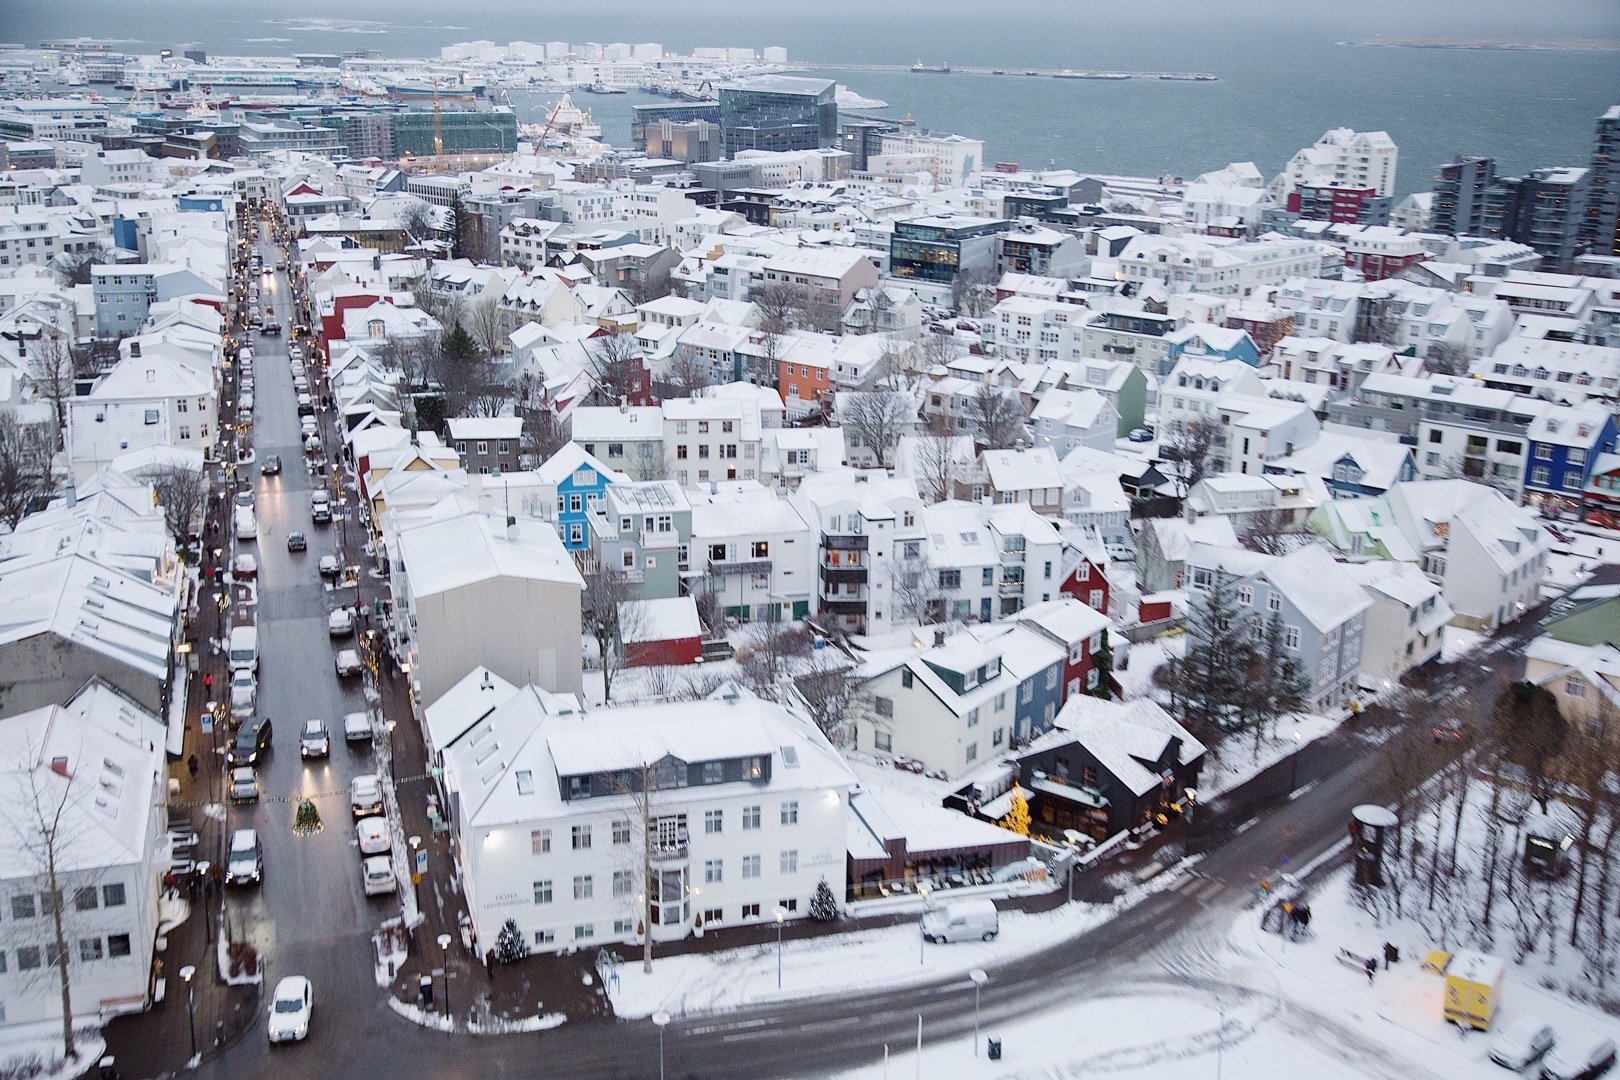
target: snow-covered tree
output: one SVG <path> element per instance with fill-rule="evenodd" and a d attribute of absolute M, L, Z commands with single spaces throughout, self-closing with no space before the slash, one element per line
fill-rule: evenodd
<path fill-rule="evenodd" d="M 1012 792 L 1009 812 L 997 823 L 1004 829 L 1025 837 L 1030 836 L 1031 824 L 1031 816 L 1028 801 L 1020 786 L 1015 783 Z"/>
<path fill-rule="evenodd" d="M 821 878 L 810 901 L 809 913 L 811 918 L 825 922 L 835 921 L 839 916 L 839 909 L 836 899 L 825 878 Z"/>
<path fill-rule="evenodd" d="M 495 947 L 496 958 L 500 963 L 507 964 L 515 962 L 529 955 L 529 946 L 513 917 L 507 917 L 498 934 Z"/>

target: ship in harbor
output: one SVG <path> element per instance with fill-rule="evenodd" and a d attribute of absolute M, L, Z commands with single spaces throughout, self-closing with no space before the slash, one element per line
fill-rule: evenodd
<path fill-rule="evenodd" d="M 925 65 L 920 59 L 909 69 L 912 73 L 935 74 L 951 74 L 952 70 L 949 61 L 937 66 L 929 65 Z"/>
<path fill-rule="evenodd" d="M 1065 79 L 1102 80 L 1111 81 L 1128 80 L 1134 77 L 1130 72 L 1106 71 L 1076 71 L 1065 69 L 1054 73 L 1054 78 Z"/>

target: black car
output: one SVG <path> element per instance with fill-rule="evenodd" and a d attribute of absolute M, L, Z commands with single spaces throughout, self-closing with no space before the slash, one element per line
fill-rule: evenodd
<path fill-rule="evenodd" d="M 287 548 L 289 552 L 302 552 L 307 550 L 307 538 L 303 532 L 293 531 L 288 533 L 287 542 Z"/>
<path fill-rule="evenodd" d="M 279 475 L 281 472 L 281 460 L 279 455 L 269 455 L 261 464 L 261 474 L 266 476 L 273 475 Z"/>
<path fill-rule="evenodd" d="M 268 718 L 261 717 L 248 720 L 238 729 L 227 754 L 228 764 L 232 766 L 252 765 L 269 750 L 271 742 L 271 723 Z"/>

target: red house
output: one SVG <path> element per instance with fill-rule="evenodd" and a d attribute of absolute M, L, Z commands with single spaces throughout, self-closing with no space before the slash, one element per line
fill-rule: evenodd
<path fill-rule="evenodd" d="M 691 665 L 701 660 L 704 631 L 694 598 L 689 596 L 642 601 L 621 605 L 621 609 L 633 609 L 633 615 L 627 610 L 621 620 L 626 667 Z"/>
<path fill-rule="evenodd" d="M 1109 609 L 1110 587 L 1106 574 L 1106 564 L 1098 557 L 1081 552 L 1077 563 L 1066 576 L 1060 587 L 1060 592 L 1072 597 L 1105 616 Z"/>
<path fill-rule="evenodd" d="M 1065 701 L 1071 696 L 1096 687 L 1097 681 L 1094 653 L 1101 643 L 1102 632 L 1111 628 L 1108 617 L 1072 597 L 1066 597 L 1026 607 L 1014 617 L 1017 622 L 1033 630 L 1065 649 L 1061 700 Z"/>

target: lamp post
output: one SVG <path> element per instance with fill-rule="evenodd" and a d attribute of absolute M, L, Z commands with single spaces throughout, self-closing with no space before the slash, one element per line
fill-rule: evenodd
<path fill-rule="evenodd" d="M 417 871 L 417 853 L 421 846 L 422 841 L 420 835 L 413 835 L 408 838 L 408 843 L 412 854 L 410 871 L 413 888 L 413 897 L 416 906 L 420 911 L 420 902 L 419 891 L 420 875 Z"/>
<path fill-rule="evenodd" d="M 782 989 L 783 981 L 782 937 L 784 924 L 787 913 L 784 907 L 779 906 L 775 908 L 774 914 L 777 931 L 778 989 Z"/>
<path fill-rule="evenodd" d="M 193 988 L 193 981 L 196 971 L 195 965 L 186 965 L 181 968 L 179 974 L 187 989 L 187 1007 L 191 1049 L 191 1057 L 194 1061 L 198 1056 L 195 1022 L 195 1015 L 196 1009 Z"/>
<path fill-rule="evenodd" d="M 1289 794 L 1292 795 L 1297 785 L 1297 774 L 1298 756 L 1302 740 L 1301 734 L 1297 729 L 1293 734 L 1295 749 L 1290 756 L 1290 773 Z"/>
<path fill-rule="evenodd" d="M 435 940 L 441 949 L 441 959 L 444 976 L 445 987 L 444 991 L 445 1007 L 445 1014 L 448 1019 L 451 1015 L 449 996 L 449 976 L 447 955 L 449 945 L 452 939 L 449 933 L 440 933 Z"/>
<path fill-rule="evenodd" d="M 981 988 L 988 978 L 987 973 L 981 969 L 974 969 L 969 972 L 969 977 L 974 987 L 975 993 L 974 1034 L 974 1056 L 977 1057 L 979 1052 L 980 1026 L 980 998 Z"/>
<path fill-rule="evenodd" d="M 932 888 L 929 882 L 921 879 L 917 885 L 918 893 L 922 896 L 924 903 L 924 917 L 926 916 L 928 905 L 928 898 Z M 923 929 L 923 919 L 919 918 L 919 967 L 925 964 L 924 950 L 926 939 Z"/>
<path fill-rule="evenodd" d="M 657 1011 L 650 1017 L 652 1023 L 658 1028 L 659 1036 L 659 1080 L 665 1080 L 665 1055 L 664 1030 L 670 1022 L 672 1016 L 664 1011 Z"/>

